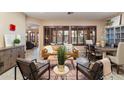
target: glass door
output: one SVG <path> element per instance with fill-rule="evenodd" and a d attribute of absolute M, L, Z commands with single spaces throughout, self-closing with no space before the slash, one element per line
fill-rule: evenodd
<path fill-rule="evenodd" d="M 64 43 L 69 43 L 69 32 L 70 31 L 66 30 L 64 32 Z"/>
<path fill-rule="evenodd" d="M 79 30 L 81 31 L 78 31 L 78 44 L 83 44 L 84 42 L 84 35 L 83 30 Z"/>
<path fill-rule="evenodd" d="M 68 43 L 76 45 L 81 45 L 85 44 L 85 40 L 89 40 L 89 39 L 93 40 L 94 44 L 96 40 L 96 27 L 94 26 L 89 27 L 91 26 L 49 26 L 51 27 L 47 26 L 43 27 L 45 28 L 44 31 L 44 43 L 45 45 L 54 44 L 61 44 L 59 45 L 66 43 Z"/>
<path fill-rule="evenodd" d="M 52 44 L 55 45 L 57 41 L 57 36 L 56 38 L 57 32 L 55 29 L 52 31 Z"/>
<path fill-rule="evenodd" d="M 77 31 L 73 30 L 72 31 L 72 44 L 77 44 Z"/>
<path fill-rule="evenodd" d="M 57 44 L 63 44 L 63 31 L 62 30 L 58 30 L 57 33 Z"/>

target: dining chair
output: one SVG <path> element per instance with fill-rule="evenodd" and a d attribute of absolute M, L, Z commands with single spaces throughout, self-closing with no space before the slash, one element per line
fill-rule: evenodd
<path fill-rule="evenodd" d="M 117 72 L 119 75 L 120 66 L 124 65 L 124 42 L 119 42 L 117 50 L 116 56 L 107 56 L 110 58 L 111 62 L 117 65 Z"/>
<path fill-rule="evenodd" d="M 48 79 L 50 79 L 50 63 L 48 62 L 44 62 L 40 63 L 42 62 L 37 62 L 37 60 L 36 59 L 32 60 L 31 61 L 20 58 L 17 58 L 16 63 L 17 61 L 17 65 L 19 68 L 24 80 L 37 80 L 41 79 L 41 77 L 44 73 L 48 71 L 49 72 Z"/>
<path fill-rule="evenodd" d="M 96 61 L 100 59 L 102 59 L 102 53 L 96 50 L 94 45 L 90 45 L 89 47 L 88 45 L 88 51 L 89 49 L 88 56 L 89 61 Z"/>

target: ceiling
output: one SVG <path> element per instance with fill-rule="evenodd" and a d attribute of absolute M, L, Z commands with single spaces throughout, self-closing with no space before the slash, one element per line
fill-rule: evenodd
<path fill-rule="evenodd" d="M 32 17 L 47 21 L 60 20 L 72 21 L 75 20 L 102 20 L 112 16 L 114 16 L 120 13 L 118 12 L 73 12 L 72 14 L 68 15 L 67 12 L 25 12 L 26 15 Z"/>

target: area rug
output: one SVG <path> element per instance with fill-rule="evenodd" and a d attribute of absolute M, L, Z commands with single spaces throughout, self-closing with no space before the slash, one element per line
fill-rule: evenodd
<path fill-rule="evenodd" d="M 66 63 L 66 66 L 70 67 L 69 68 L 69 72 L 64 80 L 76 80 L 76 68 L 74 68 L 72 64 L 68 63 Z M 50 80 L 55 80 L 57 79 L 55 79 L 56 75 L 53 70 L 53 68 L 57 65 L 55 64 L 51 64 L 50 78 Z M 87 80 L 87 79 L 83 74 L 79 72 L 78 75 L 78 79 L 81 80 Z M 42 79 L 46 79 L 44 80 L 48 79 L 48 72 L 47 72 L 40 78 Z M 62 80 L 59 76 L 59 78 L 57 80 Z M 76 67 L 76 66 L 75 65 L 75 67 Z"/>

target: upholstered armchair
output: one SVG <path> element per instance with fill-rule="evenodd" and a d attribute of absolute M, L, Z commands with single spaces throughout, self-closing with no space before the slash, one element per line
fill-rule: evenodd
<path fill-rule="evenodd" d="M 16 59 L 17 65 L 19 68 L 24 80 L 37 80 L 41 79 L 41 77 L 44 73 L 48 71 L 48 79 L 50 79 L 50 63 L 48 62 L 37 62 L 37 60 L 36 59 L 32 60 L 31 61 L 20 58 L 18 58 L 17 61 Z"/>
<path fill-rule="evenodd" d="M 118 75 L 119 73 L 120 66 L 124 65 L 124 42 L 119 42 L 117 50 L 116 56 L 107 56 L 110 58 L 111 62 L 117 65 L 117 71 Z"/>

